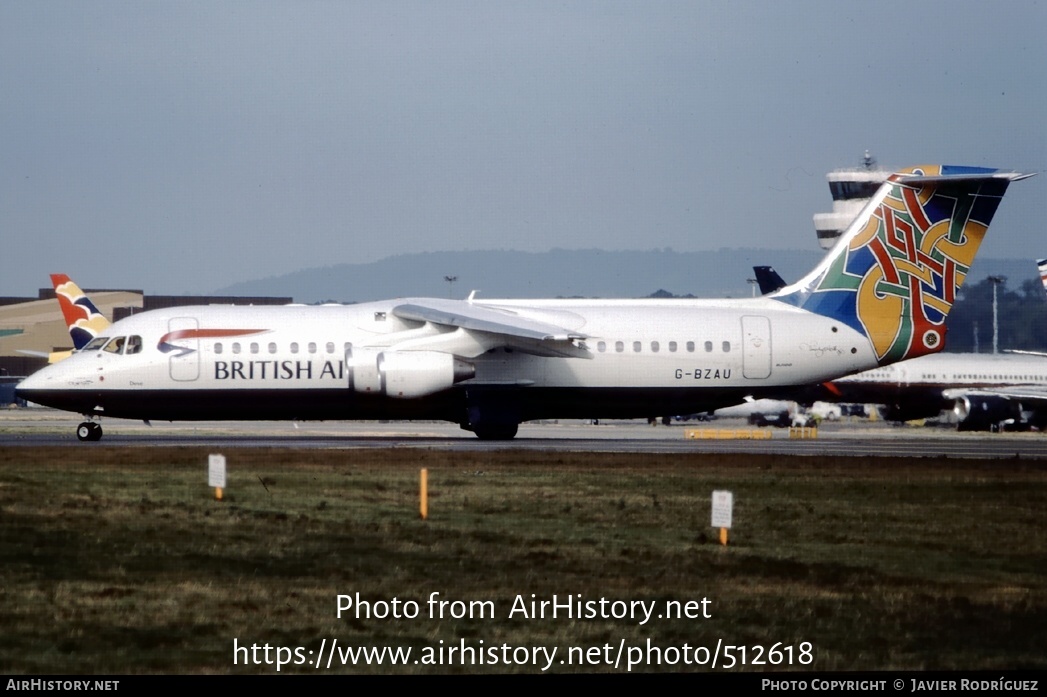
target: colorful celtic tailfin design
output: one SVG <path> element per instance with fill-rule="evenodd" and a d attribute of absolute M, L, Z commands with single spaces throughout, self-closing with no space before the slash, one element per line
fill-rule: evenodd
<path fill-rule="evenodd" d="M 51 279 L 69 332 L 75 348 L 79 350 L 109 326 L 109 321 L 96 307 L 76 284 L 66 274 L 52 274 Z"/>
<path fill-rule="evenodd" d="M 939 166 L 911 168 L 892 175 L 854 222 L 816 272 L 782 294 L 794 297 L 804 309 L 835 318 L 867 335 L 881 364 L 935 352 L 944 348 L 946 318 L 1009 182 L 1028 175 L 982 168 Z"/>

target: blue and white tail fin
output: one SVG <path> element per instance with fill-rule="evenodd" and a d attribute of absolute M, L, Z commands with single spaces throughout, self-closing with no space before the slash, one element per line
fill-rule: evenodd
<path fill-rule="evenodd" d="M 51 274 L 51 280 L 71 338 L 76 351 L 81 349 L 110 325 L 109 321 L 97 308 L 80 288 L 66 274 Z"/>
<path fill-rule="evenodd" d="M 839 239 L 823 261 L 807 276 L 769 296 L 838 320 L 867 336 L 881 365 L 942 350 L 944 343 L 946 318 L 1009 183 L 1032 175 L 984 168 L 947 166 L 920 166 L 892 174 Z"/>

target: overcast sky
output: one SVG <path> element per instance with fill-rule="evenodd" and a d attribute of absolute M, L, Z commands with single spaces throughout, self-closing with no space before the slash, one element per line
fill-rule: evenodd
<path fill-rule="evenodd" d="M 64 2 L 0 0 L 0 295 L 33 295 L 53 271 L 67 273 L 84 286 L 135 287 L 158 293 L 203 293 L 237 282 L 317 266 L 372 261 L 398 253 L 474 249 L 543 250 L 569 248 L 706 250 L 727 247 L 817 249 L 811 215 L 832 208 L 825 173 L 858 163 L 866 148 L 889 168 L 926 163 L 977 165 L 1041 172 L 1047 169 L 1047 2 L 960 3 L 952 2 L 393 2 Z M 1047 194 L 1047 174 L 1012 186 L 982 250 L 987 257 L 1047 256 L 1047 229 L 1039 220 Z"/>

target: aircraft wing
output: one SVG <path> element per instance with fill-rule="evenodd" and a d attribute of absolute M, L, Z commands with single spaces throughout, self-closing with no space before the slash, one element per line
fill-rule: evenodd
<path fill-rule="evenodd" d="M 440 329 L 441 333 L 434 336 L 412 339 L 394 347 L 401 349 L 422 349 L 446 350 L 461 355 L 475 355 L 494 348 L 510 348 L 538 356 L 592 358 L 591 354 L 583 343 L 587 335 L 560 325 L 523 316 L 510 310 L 477 304 L 466 301 L 428 299 L 424 302 L 407 302 L 393 307 L 392 314 L 402 319 L 427 323 Z"/>
<path fill-rule="evenodd" d="M 1001 352 L 1007 354 L 1013 354 L 1035 356 L 1043 357 L 1047 357 L 1047 352 L 1013 349 L 1001 349 Z"/>
<path fill-rule="evenodd" d="M 1035 385 L 1010 385 L 998 387 L 984 387 L 973 389 L 953 388 L 944 390 L 943 394 L 946 399 L 958 399 L 966 397 L 994 398 L 1020 402 L 1025 406 L 1030 408 L 1035 407 L 1042 408 L 1047 406 L 1047 386 Z"/>
<path fill-rule="evenodd" d="M 24 349 L 18 349 L 17 352 L 26 355 L 48 359 L 48 363 L 52 364 L 64 359 L 71 355 L 74 351 L 70 350 L 53 352 L 47 352 Z"/>

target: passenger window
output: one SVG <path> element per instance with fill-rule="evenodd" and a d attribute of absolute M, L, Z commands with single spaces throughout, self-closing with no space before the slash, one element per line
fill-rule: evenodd
<path fill-rule="evenodd" d="M 142 349 L 142 338 L 136 334 L 129 337 L 125 353 L 128 355 L 140 353 Z"/>
<path fill-rule="evenodd" d="M 241 351 L 241 347 L 239 343 L 240 342 L 234 342 L 232 345 L 232 353 L 235 354 L 239 354 Z"/>
<path fill-rule="evenodd" d="M 731 349 L 731 345 L 729 341 L 723 341 L 722 344 L 722 349 L 724 353 L 729 353 Z"/>
<path fill-rule="evenodd" d="M 335 351 L 335 344 L 332 342 L 327 342 L 326 347 L 326 352 L 329 354 L 333 354 Z"/>
<path fill-rule="evenodd" d="M 687 352 L 694 352 L 695 350 L 695 343 L 692 341 L 688 341 L 686 344 L 686 348 Z"/>
<path fill-rule="evenodd" d="M 651 343 L 651 350 L 653 353 L 657 353 L 659 351 L 660 347 L 659 342 L 655 341 L 654 341 L 652 342 Z"/>
<path fill-rule="evenodd" d="M 677 342 L 673 341 L 670 341 L 668 345 L 669 351 L 672 352 L 676 352 L 677 350 Z"/>
<path fill-rule="evenodd" d="M 275 342 L 269 342 L 268 347 L 268 352 L 271 354 L 275 354 L 277 351 L 277 346 Z"/>
<path fill-rule="evenodd" d="M 216 354 L 222 354 L 223 352 L 223 344 L 220 342 L 216 342 L 214 348 L 215 355 Z"/>
<path fill-rule="evenodd" d="M 713 345 L 711 341 L 708 341 L 704 342 L 704 348 L 706 352 L 712 352 L 713 348 Z"/>
<path fill-rule="evenodd" d="M 638 353 L 642 350 L 642 345 L 640 341 L 634 341 L 633 344 L 633 350 Z"/>
<path fill-rule="evenodd" d="M 620 353 L 624 351 L 624 343 L 621 341 L 616 341 L 615 344 L 615 350 Z"/>
<path fill-rule="evenodd" d="M 602 353 L 606 351 L 606 342 L 602 341 L 598 341 L 597 346 L 598 351 Z"/>
<path fill-rule="evenodd" d="M 297 342 L 292 342 L 290 345 L 290 350 L 292 354 L 297 354 L 299 350 L 299 347 Z"/>
<path fill-rule="evenodd" d="M 250 353 L 255 354 L 259 353 L 259 347 L 258 343 L 254 342 L 253 341 L 250 345 Z"/>
<path fill-rule="evenodd" d="M 309 342 L 308 347 L 308 352 L 311 354 L 315 354 L 317 351 L 317 344 L 314 342 Z"/>

